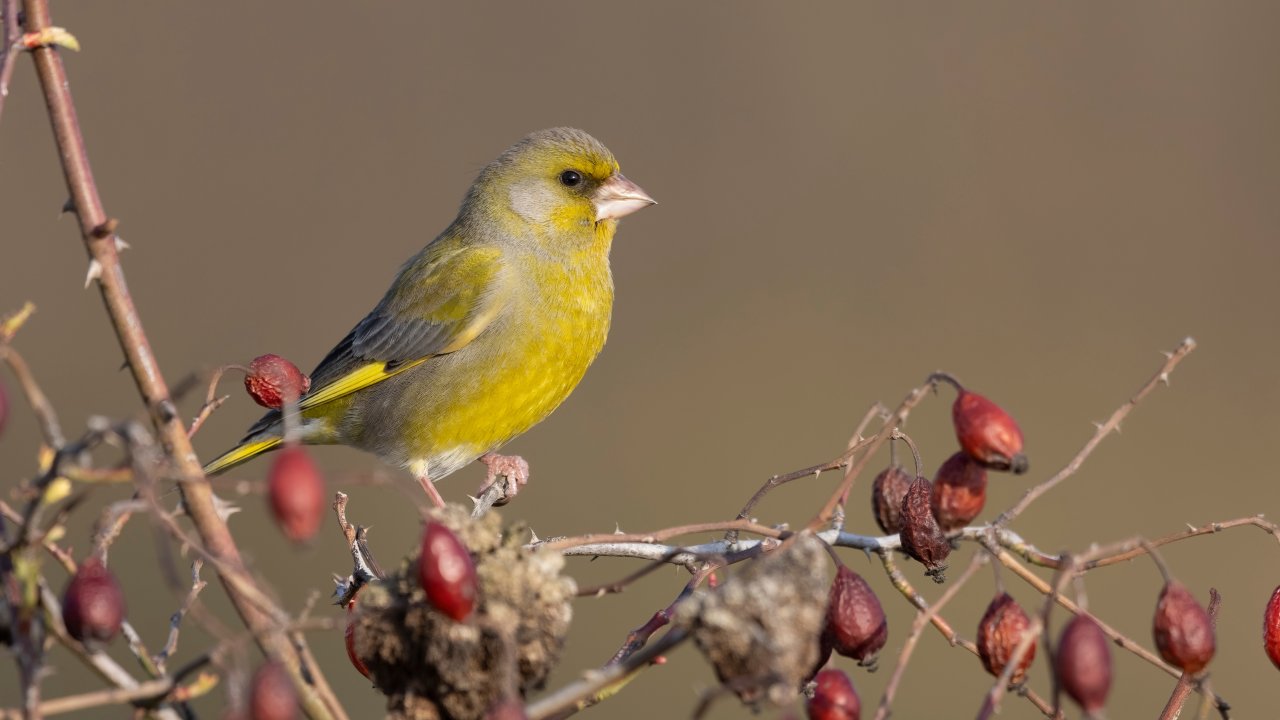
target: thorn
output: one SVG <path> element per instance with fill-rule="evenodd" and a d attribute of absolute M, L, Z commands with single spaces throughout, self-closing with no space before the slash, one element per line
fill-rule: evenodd
<path fill-rule="evenodd" d="M 59 217 L 69 213 L 75 212 L 76 208 L 74 198 L 68 197 L 62 206 L 59 213 Z"/>
<path fill-rule="evenodd" d="M 1159 382 L 1163 385 L 1167 387 L 1170 385 L 1170 376 L 1168 372 L 1162 372 L 1159 377 Z"/>
<path fill-rule="evenodd" d="M 472 501 L 473 505 L 473 509 L 480 504 L 480 498 L 470 495 L 465 496 Z"/>
<path fill-rule="evenodd" d="M 115 245 L 117 252 L 122 252 L 126 250 L 131 249 L 131 245 L 125 241 L 119 235 L 115 235 Z"/>
<path fill-rule="evenodd" d="M 537 544 L 541 542 L 541 541 L 531 527 L 530 530 L 530 539 L 529 544 Z"/>
<path fill-rule="evenodd" d="M 84 288 L 87 289 L 96 280 L 100 280 L 103 270 L 103 268 L 100 262 L 96 259 L 91 259 L 85 279 Z"/>
<path fill-rule="evenodd" d="M 1190 523 L 1185 523 L 1186 528 L 1190 531 L 1194 531 L 1197 530 L 1196 526 Z"/>
<path fill-rule="evenodd" d="M 215 511 L 221 520 L 225 523 L 230 516 L 240 511 L 242 509 L 232 502 L 224 500 L 215 495 L 212 495 Z"/>
<path fill-rule="evenodd" d="M 1114 427 L 1114 431 L 1117 435 L 1122 433 L 1122 425 L 1121 423 L 1117 423 Z"/>
<path fill-rule="evenodd" d="M 613 534 L 618 535 L 625 535 L 621 528 L 619 523 L 615 522 L 615 530 Z"/>
<path fill-rule="evenodd" d="M 1165 357 L 1166 360 L 1171 360 L 1175 354 L 1170 351 L 1161 351 L 1161 355 Z"/>
<path fill-rule="evenodd" d="M 1104 429 L 1105 425 L 1104 423 L 1096 421 L 1095 420 L 1092 424 L 1098 432 Z"/>

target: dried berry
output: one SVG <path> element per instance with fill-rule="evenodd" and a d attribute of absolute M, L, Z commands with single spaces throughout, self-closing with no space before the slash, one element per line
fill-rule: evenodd
<path fill-rule="evenodd" d="M 945 561 L 952 549 L 932 513 L 930 506 L 931 489 L 929 480 L 918 475 L 910 486 L 902 504 L 902 517 L 903 523 L 900 533 L 902 549 L 911 557 L 924 564 L 927 572 L 937 582 L 944 582 Z"/>
<path fill-rule="evenodd" d="M 860 664 L 874 667 L 877 654 L 886 643 L 888 631 L 886 618 L 878 599 L 867 582 L 859 575 L 842 564 L 838 569 L 830 589 L 826 617 L 825 634 L 836 653 L 857 660 Z"/>
<path fill-rule="evenodd" d="M 369 670 L 365 664 L 355 652 L 355 627 L 356 623 L 355 608 L 359 593 L 358 589 L 353 596 L 349 599 L 346 605 L 347 615 L 347 620 L 344 633 L 344 641 L 348 657 L 352 665 L 367 679 L 371 679 Z"/>
<path fill-rule="evenodd" d="M 970 458 L 963 450 L 954 454 L 939 467 L 932 484 L 930 503 L 932 512 L 942 531 L 948 533 L 966 526 L 982 512 L 986 498 L 987 476 L 986 467 Z"/>
<path fill-rule="evenodd" d="M 300 710 L 297 694 L 289 674 L 282 664 L 274 660 L 270 660 L 258 668 L 251 681 L 249 700 L 249 716 L 254 720 L 294 720 L 300 716 Z"/>
<path fill-rule="evenodd" d="M 1153 623 L 1153 633 L 1156 646 L 1165 661 L 1187 673 L 1197 674 L 1212 660 L 1216 646 L 1213 623 L 1207 612 L 1194 598 L 1188 589 L 1177 580 L 1169 580 L 1165 585 L 1159 597 Z"/>
<path fill-rule="evenodd" d="M 285 536 L 297 543 L 311 539 L 317 533 L 326 510 L 326 493 L 325 484 L 317 467 L 303 447 L 292 445 L 280 451 L 272 464 L 268 477 L 268 498 L 273 517 Z"/>
<path fill-rule="evenodd" d="M 1089 715 L 1095 715 L 1103 708 L 1112 683 L 1112 660 L 1108 640 L 1098 624 L 1087 616 L 1079 615 L 1072 619 L 1062 631 L 1057 650 L 1055 668 L 1060 686 Z"/>
<path fill-rule="evenodd" d="M 1023 438 L 1021 430 L 1012 417 L 996 404 L 981 395 L 960 389 L 952 410 L 954 426 L 959 443 L 964 451 L 973 458 L 993 469 L 1024 473 L 1028 468 L 1028 461 L 1023 453 Z"/>
<path fill-rule="evenodd" d="M 992 600 L 979 623 L 976 642 L 983 665 L 990 674 L 999 677 L 1003 672 L 1031 621 L 1014 598 L 1002 591 Z M 1009 679 L 1012 684 L 1019 684 L 1025 679 L 1026 671 L 1032 663 L 1035 655 L 1036 644 L 1033 640 Z"/>
<path fill-rule="evenodd" d="M 62 611 L 64 624 L 70 636 L 81 642 L 94 641 L 109 642 L 119 633 L 125 614 L 125 606 L 123 593 L 113 574 L 103 565 L 100 559 L 93 557 L 83 561 L 64 590 Z"/>
<path fill-rule="evenodd" d="M 1263 635 L 1264 643 L 1264 650 L 1275 666 L 1280 670 L 1280 586 L 1278 586 L 1272 595 L 1264 611 Z"/>
<path fill-rule="evenodd" d="M 818 673 L 815 679 L 816 685 L 813 696 L 807 701 L 806 709 L 809 720 L 860 720 L 860 700 L 848 675 L 840 669 L 828 669 Z"/>
<path fill-rule="evenodd" d="M 470 615 L 475 605 L 477 586 L 476 570 L 469 552 L 452 530 L 440 523 L 429 522 L 424 530 L 419 565 L 419 579 L 430 603 L 440 612 L 456 621 L 462 621 Z"/>
<path fill-rule="evenodd" d="M 245 389 L 259 405 L 272 409 L 280 409 L 286 401 L 295 401 L 309 390 L 311 381 L 309 377 L 304 374 L 291 362 L 277 355 L 267 354 L 256 358 L 251 362 L 245 378 Z"/>
<path fill-rule="evenodd" d="M 897 534 L 901 529 L 901 509 L 903 499 L 913 479 L 898 465 L 893 465 L 877 475 L 872 484 L 872 509 L 878 525 L 885 534 Z"/>

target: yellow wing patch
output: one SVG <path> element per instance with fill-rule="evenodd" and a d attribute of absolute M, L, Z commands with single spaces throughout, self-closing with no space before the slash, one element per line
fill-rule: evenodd
<path fill-rule="evenodd" d="M 417 366 L 426 360 L 429 356 L 398 365 L 388 372 L 386 362 L 374 362 L 361 367 L 303 397 L 298 406 L 304 410 L 335 400 L 382 381 Z"/>
<path fill-rule="evenodd" d="M 205 474 L 211 476 L 231 468 L 281 444 L 282 440 L 279 436 L 243 444 L 229 451 L 211 462 L 204 467 Z"/>

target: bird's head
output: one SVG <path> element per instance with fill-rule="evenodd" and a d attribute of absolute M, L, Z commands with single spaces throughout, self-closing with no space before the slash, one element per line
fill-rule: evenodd
<path fill-rule="evenodd" d="M 617 219 L 655 203 L 640 187 L 622 175 L 613 154 L 601 143 L 585 132 L 571 128 L 553 128 L 531 134 L 515 144 L 481 172 L 464 203 L 464 212 L 480 211 L 497 219 L 508 233 L 523 236 L 531 227 L 538 236 L 548 238 L 611 237 Z"/>

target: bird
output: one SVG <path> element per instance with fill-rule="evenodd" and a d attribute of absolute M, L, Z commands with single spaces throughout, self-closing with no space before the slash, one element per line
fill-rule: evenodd
<path fill-rule="evenodd" d="M 599 141 L 580 129 L 561 127 L 534 132 L 515 143 L 482 170 L 468 190 L 453 222 L 405 263 L 379 302 L 320 362 L 310 375 L 311 388 L 298 399 L 298 425 L 289 435 L 304 444 L 340 444 L 371 452 L 388 464 L 408 469 L 438 507 L 445 503 L 434 483 L 477 460 L 487 466 L 486 485 L 505 480 L 507 499 L 528 482 L 528 463 L 518 456 L 498 455 L 497 450 L 547 417 L 569 396 L 604 346 L 610 327 L 614 291 L 609 256 L 619 219 L 656 203 L 641 187 L 623 175 L 613 154 Z M 275 409 L 253 424 L 238 444 L 203 467 L 211 477 L 285 444 L 285 418 Z"/>

